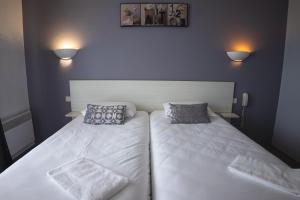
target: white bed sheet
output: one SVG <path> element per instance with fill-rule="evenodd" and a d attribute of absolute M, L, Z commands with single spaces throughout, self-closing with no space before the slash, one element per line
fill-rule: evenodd
<path fill-rule="evenodd" d="M 281 164 L 285 164 L 250 139 L 220 117 L 211 117 L 212 123 L 208 124 L 193 124 L 189 125 L 185 124 L 170 124 L 163 111 L 154 111 L 150 117 L 151 137 L 152 193 L 153 200 L 197 200 L 201 199 L 206 200 L 252 200 L 256 199 L 263 200 L 289 200 L 300 199 L 290 195 L 276 190 L 232 174 L 227 168 L 237 155 L 247 155 Z"/>
<path fill-rule="evenodd" d="M 86 157 L 119 174 L 129 178 L 129 185 L 111 199 L 114 200 L 145 200 L 149 198 L 149 169 L 149 115 L 145 112 L 137 112 L 136 116 L 128 121 L 123 125 L 110 126 L 106 125 L 97 126 L 89 125 L 83 123 L 83 115 L 72 121 L 40 145 L 34 149 L 10 167 L 0 175 L 0 200 L 42 200 L 71 200 L 72 198 L 51 181 L 47 174 L 48 171 L 78 158 Z"/>

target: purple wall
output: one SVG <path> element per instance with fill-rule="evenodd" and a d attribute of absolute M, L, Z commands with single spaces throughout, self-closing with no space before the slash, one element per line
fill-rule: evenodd
<path fill-rule="evenodd" d="M 262 143 L 269 143 L 272 135 L 280 85 L 283 57 L 288 0 L 229 0 L 223 1 L 181 0 L 190 4 L 190 26 L 186 28 L 120 28 L 119 17 L 120 1 L 98 0 L 23 0 L 24 30 L 29 93 L 31 106 L 37 139 L 41 141 L 52 134 L 69 121 L 63 116 L 70 111 L 70 105 L 64 102 L 64 97 L 69 94 L 69 79 L 112 79 L 163 80 L 236 81 L 236 94 L 239 98 L 242 92 L 247 91 L 250 95 L 250 103 L 247 113 L 247 118 L 245 132 L 251 137 Z M 70 68 L 62 68 L 51 50 L 56 37 L 66 32 L 76 33 L 83 45 Z M 235 67 L 225 54 L 225 50 L 231 50 L 233 42 L 246 41 L 255 50 L 254 54 L 239 67 Z M 240 98 L 239 104 L 235 106 L 235 111 L 240 112 Z"/>

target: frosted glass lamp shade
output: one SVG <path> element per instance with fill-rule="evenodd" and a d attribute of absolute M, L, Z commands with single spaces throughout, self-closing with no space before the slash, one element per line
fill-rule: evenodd
<path fill-rule="evenodd" d="M 241 62 L 245 60 L 250 54 L 249 52 L 237 51 L 229 51 L 231 52 L 226 52 L 229 58 L 234 61 L 239 62 Z"/>
<path fill-rule="evenodd" d="M 66 60 L 72 59 L 76 54 L 78 50 L 76 49 L 56 49 L 58 50 L 54 50 L 54 52 L 56 55 L 57 56 L 61 59 Z"/>

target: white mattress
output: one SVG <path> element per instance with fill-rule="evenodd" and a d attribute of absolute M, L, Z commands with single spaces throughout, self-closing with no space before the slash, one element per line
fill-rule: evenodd
<path fill-rule="evenodd" d="M 117 125 L 113 126 L 105 125 L 98 126 L 88 125 L 83 123 L 83 115 L 72 121 L 48 139 L 10 167 L 0 175 L 0 200 L 42 200 L 69 200 L 73 199 L 64 192 L 47 177 L 47 171 L 55 168 L 63 164 L 82 157 L 86 157 L 120 174 L 129 178 L 130 183 L 125 189 L 112 198 L 112 200 L 146 200 L 149 196 L 149 118 L 147 112 L 137 112 L 136 116 L 123 125 Z"/>
<path fill-rule="evenodd" d="M 153 200 L 197 200 L 201 199 L 206 200 L 271 200 L 292 200 L 298 198 L 240 177 L 229 172 L 227 168 L 237 155 L 248 155 L 265 160 L 269 160 L 283 164 L 281 161 L 254 142 L 220 117 L 211 117 L 212 123 L 208 124 L 192 124 L 194 125 L 181 124 L 171 125 L 162 111 L 154 111 L 150 117 L 151 130 L 152 194 Z"/>

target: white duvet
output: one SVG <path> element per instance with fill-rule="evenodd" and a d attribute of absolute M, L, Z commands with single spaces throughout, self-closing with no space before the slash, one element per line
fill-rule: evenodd
<path fill-rule="evenodd" d="M 286 193 L 300 197 L 300 169 L 293 169 L 285 165 L 281 165 L 277 163 L 275 165 L 271 162 L 266 162 L 265 160 L 261 160 L 250 157 L 247 157 L 239 155 L 228 167 L 228 170 L 238 176 L 255 181 L 258 183 Z"/>
<path fill-rule="evenodd" d="M 47 174 L 48 171 L 56 168 L 64 164 L 83 157 L 90 159 L 115 172 L 129 179 L 129 184 L 121 191 L 114 196 L 111 200 L 146 200 L 149 196 L 149 118 L 147 112 L 137 112 L 136 116 L 123 125 L 114 125 L 116 126 L 103 125 L 95 126 L 82 123 L 83 117 L 81 116 L 72 121 L 48 139 L 10 167 L 0 175 L 0 200 L 18 200 L 22 199 L 27 200 L 71 200 L 72 198 L 51 181 Z"/>
<path fill-rule="evenodd" d="M 220 117 L 211 117 L 212 124 L 194 124 L 190 125 L 180 124 L 170 124 L 163 111 L 155 111 L 150 115 L 151 134 L 152 196 L 154 200 L 255 200 L 287 200 L 300 199 L 296 197 L 257 183 L 249 179 L 242 178 L 228 171 L 228 166 L 239 154 L 269 161 L 283 165 L 285 164 L 251 140 Z"/>

